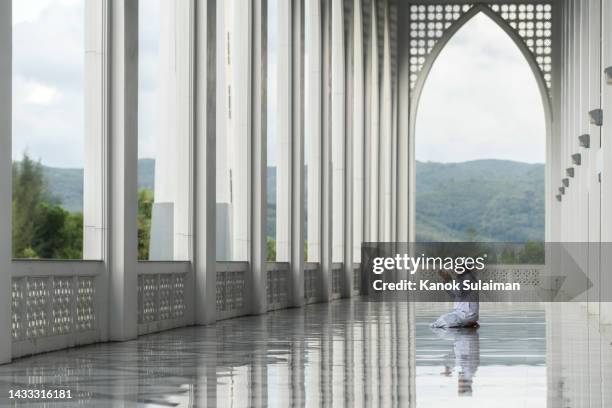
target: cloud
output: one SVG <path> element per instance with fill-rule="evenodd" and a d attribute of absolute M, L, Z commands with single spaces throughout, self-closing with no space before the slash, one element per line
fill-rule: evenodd
<path fill-rule="evenodd" d="M 535 162 L 544 162 L 545 130 L 542 103 L 533 75 L 519 50 L 508 36 L 483 14 L 469 21 L 449 42 L 434 65 L 421 97 L 417 121 L 417 158 L 421 160 L 458 161 L 493 157 Z M 84 0 L 22 0 L 14 2 L 13 119 L 13 157 L 18 159 L 25 150 L 48 165 L 67 167 L 82 167 L 84 158 Z M 139 157 L 155 157 L 155 135 L 158 117 L 160 0 L 140 1 L 139 96 Z M 275 79 L 277 35 L 273 30 L 269 38 L 269 91 L 268 122 L 270 142 L 269 163 L 275 163 L 274 141 L 276 137 L 277 87 Z M 274 29 L 278 16 L 276 10 L 270 10 L 269 21 Z"/>
<path fill-rule="evenodd" d="M 159 127 L 157 121 L 159 109 L 158 93 L 159 89 L 160 30 L 160 0 L 140 1 L 139 8 L 139 127 L 139 139 L 138 143 L 139 157 L 156 158 L 156 140 Z"/>
<path fill-rule="evenodd" d="M 45 1 L 20 0 L 14 3 L 13 42 L 13 159 L 20 159 L 23 152 L 28 151 L 31 156 L 49 165 L 67 167 L 82 167 L 84 154 L 84 1 L 51 0 Z"/>
<path fill-rule="evenodd" d="M 24 151 L 47 165 L 62 167 L 82 167 L 84 162 L 84 31 L 85 17 L 84 12 L 85 0 L 20 0 L 13 5 L 13 158 L 19 160 Z M 139 148 L 141 157 L 154 157 L 157 104 L 159 44 L 159 0 L 140 1 L 139 88 Z"/>
<path fill-rule="evenodd" d="M 419 105 L 416 127 L 416 156 L 418 160 L 428 161 L 457 162 L 485 158 L 495 158 L 531 162 L 544 162 L 546 135 L 543 105 L 535 78 L 523 55 L 507 34 L 485 15 L 480 14 L 465 24 L 447 44 L 434 64 L 425 84 Z"/>

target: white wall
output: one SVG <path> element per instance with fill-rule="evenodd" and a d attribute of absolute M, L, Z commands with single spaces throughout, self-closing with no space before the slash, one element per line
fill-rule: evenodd
<path fill-rule="evenodd" d="M 0 5 L 0 106 L 4 107 L 0 111 L 0 232 L 0 287 L 0 363 L 8 362 L 11 358 L 11 251 L 11 206 L 12 200 L 11 165 L 12 161 L 11 156 L 11 139 L 12 135 L 11 128 L 11 111 L 12 101 L 11 84 L 12 56 L 11 52 L 12 44 L 12 5 L 10 1 L 2 1 Z"/>

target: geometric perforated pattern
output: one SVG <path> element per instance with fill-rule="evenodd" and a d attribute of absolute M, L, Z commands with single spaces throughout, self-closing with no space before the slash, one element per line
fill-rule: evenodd
<path fill-rule="evenodd" d="M 172 309 L 173 317 L 175 319 L 179 319 L 183 317 L 185 312 L 185 278 L 184 274 L 176 274 L 174 277 L 173 307 Z"/>
<path fill-rule="evenodd" d="M 172 275 L 164 274 L 159 276 L 159 320 L 166 320 L 172 318 L 172 292 L 173 288 L 172 281 Z"/>
<path fill-rule="evenodd" d="M 551 85 L 552 23 L 552 6 L 549 4 L 495 4 L 489 7 L 509 24 L 517 33 L 522 39 L 533 55 L 538 64 L 548 88 L 550 89 Z"/>
<path fill-rule="evenodd" d="M 74 278 L 70 277 L 53 278 L 53 293 L 52 300 L 53 304 L 52 309 L 52 333 L 55 335 L 61 335 L 70 333 L 72 326 L 72 300 L 74 295 L 73 282 Z"/>
<path fill-rule="evenodd" d="M 24 335 L 25 315 L 24 311 L 25 307 L 25 278 L 12 278 L 12 338 L 14 341 L 21 340 Z"/>
<path fill-rule="evenodd" d="M 139 276 L 139 286 L 140 302 L 139 307 L 140 311 L 139 316 L 140 318 L 139 323 L 148 323 L 156 320 L 157 310 L 158 275 L 152 274 L 145 274 Z"/>
<path fill-rule="evenodd" d="M 76 300 L 76 321 L 77 331 L 87 331 L 95 329 L 96 325 L 95 298 L 96 290 L 94 277 L 78 277 L 78 284 Z"/>
<path fill-rule="evenodd" d="M 552 55 L 552 5 L 547 3 L 525 4 L 504 3 L 488 5 L 492 11 L 501 17 L 519 36 L 532 54 L 538 65 L 548 89 L 551 87 Z M 410 5 L 410 35 L 409 50 L 410 88 L 414 88 L 421 70 L 433 48 L 449 27 L 471 9 L 473 5 L 467 4 L 460 5 L 454 4 Z"/>
<path fill-rule="evenodd" d="M 318 270 L 309 269 L 304 271 L 304 295 L 305 299 L 312 299 L 316 298 L 317 294 L 317 280 Z"/>
<path fill-rule="evenodd" d="M 218 312 L 226 312 L 243 309 L 245 306 L 245 271 L 217 271 L 216 290 L 216 307 Z"/>
<path fill-rule="evenodd" d="M 95 330 L 96 317 L 95 312 L 95 277 L 85 277 L 61 276 L 55 277 L 47 276 L 45 277 L 24 277 L 12 278 L 11 327 L 13 341 L 29 340 L 48 336 L 67 335 L 81 331 Z"/>
<path fill-rule="evenodd" d="M 410 85 L 412 90 L 417 80 L 418 75 L 431 51 L 439 39 L 443 36 L 445 31 L 466 12 L 471 8 L 471 5 L 464 5 L 436 4 L 422 5 L 412 5 L 410 8 Z"/>
<path fill-rule="evenodd" d="M 49 294 L 49 278 L 43 277 L 27 278 L 26 283 L 26 338 L 36 338 L 46 336 L 49 323 L 49 313 L 48 306 L 50 301 Z"/>
<path fill-rule="evenodd" d="M 288 301 L 288 277 L 289 271 L 285 269 L 269 269 L 267 273 L 266 289 L 268 305 L 269 309 L 281 307 Z"/>
<path fill-rule="evenodd" d="M 335 267 L 332 270 L 332 277 L 331 281 L 332 287 L 332 293 L 337 295 L 341 293 L 341 285 L 342 269 L 342 265 Z"/>
<path fill-rule="evenodd" d="M 139 324 L 143 324 L 166 320 L 179 319 L 184 316 L 185 308 L 185 274 L 139 274 L 138 279 L 138 320 Z"/>
<path fill-rule="evenodd" d="M 361 265 L 357 264 L 354 265 L 353 278 L 353 290 L 359 293 L 360 292 L 361 284 Z"/>

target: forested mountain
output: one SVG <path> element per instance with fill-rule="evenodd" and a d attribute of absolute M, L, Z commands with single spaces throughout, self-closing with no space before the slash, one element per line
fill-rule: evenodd
<path fill-rule="evenodd" d="M 417 162 L 417 215 L 417 240 L 424 241 L 464 240 L 469 237 L 485 241 L 511 241 L 544 240 L 544 165 L 501 160 L 477 160 L 460 163 Z"/>
<path fill-rule="evenodd" d="M 544 240 L 544 165 L 501 160 L 477 160 L 460 163 L 417 162 L 417 239 L 421 241 L 442 241 L 470 239 L 504 241 Z M 63 207 L 70 211 L 80 211 L 82 207 L 82 169 L 58 169 L 44 166 L 43 170 L 50 194 L 58 199 Z M 274 223 L 276 191 L 276 168 L 268 167 L 268 235 L 274 236 L 275 227 Z M 140 159 L 139 164 L 139 188 L 153 189 L 155 164 L 153 159 Z"/>

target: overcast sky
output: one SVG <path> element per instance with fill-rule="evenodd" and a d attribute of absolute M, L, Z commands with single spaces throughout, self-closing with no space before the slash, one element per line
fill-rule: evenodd
<path fill-rule="evenodd" d="M 542 104 L 533 75 L 519 50 L 504 32 L 482 14 L 469 21 L 447 44 L 433 67 L 422 94 L 417 121 L 417 160 L 453 162 L 484 158 L 500 158 L 531 162 L 544 162 L 545 133 Z M 18 160 L 26 149 L 34 158 L 41 158 L 44 164 L 61 167 L 83 167 L 83 108 L 84 0 L 21 0 L 13 3 L 13 34 L 13 157 Z M 159 22 L 159 0 L 141 1 L 140 20 L 139 157 L 154 157 L 157 109 L 156 96 L 158 86 Z M 276 93 L 274 53 L 276 43 L 274 31 L 270 35 L 270 95 Z M 275 100 L 270 100 L 268 118 L 273 118 L 276 110 Z M 273 120 L 269 122 L 271 147 L 274 139 L 275 124 Z M 269 150 L 270 165 L 275 161 L 274 148 Z M 271 21 L 276 21 L 276 12 L 269 15 Z"/>
<path fill-rule="evenodd" d="M 466 23 L 449 41 L 443 49 L 431 70 L 424 87 L 419 106 L 416 127 L 416 159 L 424 161 L 457 162 L 485 158 L 507 159 L 528 162 L 544 162 L 546 133 L 542 102 L 535 78 L 523 55 L 508 35 L 487 16 L 479 14 Z"/>

